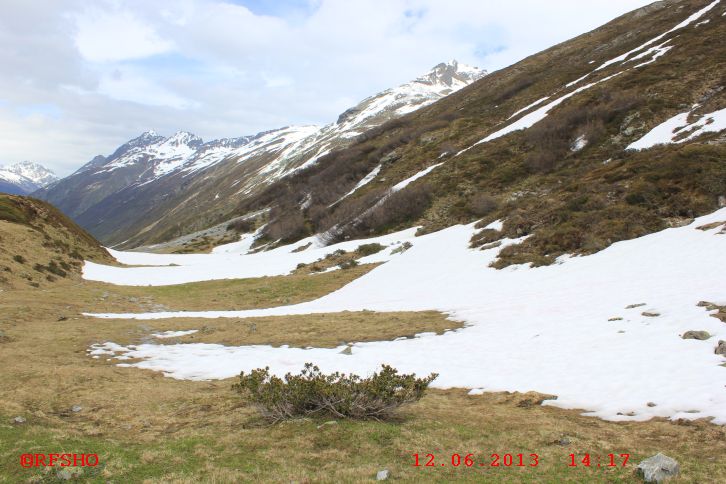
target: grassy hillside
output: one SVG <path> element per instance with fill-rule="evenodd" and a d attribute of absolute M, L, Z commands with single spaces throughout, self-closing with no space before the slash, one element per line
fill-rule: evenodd
<path fill-rule="evenodd" d="M 693 13 L 711 2 L 700 0 L 658 2 L 617 19 L 599 29 L 549 49 L 491 75 L 433 105 L 362 135 L 350 149 L 332 153 L 308 170 L 268 189 L 263 195 L 238 205 L 236 215 L 272 206 L 265 241 L 291 241 L 312 233 L 329 231 L 332 240 L 384 232 L 415 224 L 423 224 L 423 231 L 433 231 L 455 223 L 505 219 L 502 233 L 483 233 L 474 246 L 503 237 L 531 236 L 523 243 L 504 250 L 498 266 L 522 262 L 549 263 L 562 253 L 592 253 L 616 242 L 679 224 L 720 207 L 726 195 L 726 137 L 713 132 L 681 144 L 672 144 L 641 151 L 624 149 L 659 123 L 698 104 L 690 118 L 725 108 L 724 79 L 726 62 L 724 6 L 718 5 L 701 18 L 710 22 L 675 31 L 652 45 L 667 41 L 671 49 L 652 63 L 635 68 L 638 62 L 614 63 L 595 72 L 595 68 L 671 29 Z M 549 95 L 547 103 L 596 81 L 596 85 L 572 95 L 551 110 L 546 118 L 531 127 L 473 146 L 478 141 L 520 118 L 512 114 Z M 444 164 L 387 199 L 389 187 L 442 160 Z M 335 203 L 378 164 L 383 168 L 374 180 L 339 203 Z M 584 140 L 584 147 L 574 148 L 578 139 Z M 586 80 L 567 85 L 589 73 Z"/>
<path fill-rule="evenodd" d="M 79 280 L 83 259 L 112 264 L 113 260 L 94 238 L 54 207 L 46 202 L 28 197 L 0 194 L 0 275 L 0 287 L 44 287 L 62 280 Z"/>

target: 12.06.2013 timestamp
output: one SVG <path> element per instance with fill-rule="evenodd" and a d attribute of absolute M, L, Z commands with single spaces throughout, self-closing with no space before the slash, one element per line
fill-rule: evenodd
<path fill-rule="evenodd" d="M 519 453 L 515 454 L 507 453 L 503 454 L 497 453 L 492 453 L 487 456 L 478 456 L 472 453 L 464 454 L 455 453 L 450 455 L 436 457 L 435 455 L 430 453 L 424 454 L 412 454 L 414 467 L 445 467 L 449 466 L 454 467 L 535 467 L 539 465 L 539 455 L 534 453 L 527 454 Z"/>

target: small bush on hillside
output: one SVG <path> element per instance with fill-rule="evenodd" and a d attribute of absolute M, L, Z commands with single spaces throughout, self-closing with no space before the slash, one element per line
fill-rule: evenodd
<path fill-rule="evenodd" d="M 14 255 L 13 258 L 13 260 L 21 264 L 25 264 L 26 260 L 22 255 Z"/>
<path fill-rule="evenodd" d="M 248 233 L 254 230 L 255 226 L 254 220 L 246 219 L 234 221 L 228 224 L 226 228 L 229 231 L 233 231 L 239 233 Z"/>
<path fill-rule="evenodd" d="M 481 217 L 486 216 L 498 208 L 498 204 L 495 198 L 494 198 L 489 195 L 481 193 L 476 195 L 469 201 L 468 206 L 469 211 L 476 216 Z"/>
<path fill-rule="evenodd" d="M 378 243 L 370 243 L 368 244 L 363 244 L 358 247 L 356 251 L 359 255 L 363 257 L 378 253 L 379 252 L 384 249 L 384 246 Z"/>
<path fill-rule="evenodd" d="M 359 263 L 355 260 L 347 260 L 339 263 L 338 266 L 341 269 L 350 269 L 355 267 L 359 265 Z"/>
<path fill-rule="evenodd" d="M 330 415 L 339 418 L 370 419 L 389 419 L 403 405 L 415 402 L 422 398 L 429 384 L 438 376 L 434 373 L 424 378 L 418 378 L 413 374 L 399 374 L 397 370 L 387 365 L 383 365 L 381 370 L 366 379 L 353 374 L 348 375 L 337 372 L 327 375 L 322 373 L 319 368 L 311 363 L 306 363 L 300 375 L 286 374 L 283 379 L 270 374 L 269 367 L 252 370 L 249 374 L 241 372 L 239 382 L 232 386 L 237 391 L 248 396 L 264 417 L 273 422 L 304 416 Z"/>

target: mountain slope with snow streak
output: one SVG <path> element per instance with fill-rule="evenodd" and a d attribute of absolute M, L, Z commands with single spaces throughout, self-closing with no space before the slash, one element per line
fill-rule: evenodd
<path fill-rule="evenodd" d="M 352 355 L 340 354 L 341 349 L 303 349 L 262 346 L 227 347 L 213 344 L 142 345 L 122 347 L 110 342 L 90 347 L 90 355 L 141 358 L 140 362 L 120 365 L 155 370 L 173 378 L 198 380 L 228 378 L 267 364 L 279 376 L 312 361 L 326 371 L 370 373 L 383 362 L 407 372 L 440 374 L 433 386 L 440 388 L 465 387 L 474 394 L 486 391 L 537 391 L 558 396 L 544 404 L 586 410 L 585 414 L 616 421 L 638 421 L 660 416 L 675 419 L 711 418 L 715 424 L 726 424 L 726 373 L 723 356 L 713 354 L 718 340 L 726 338 L 726 326 L 698 304 L 704 300 L 724 305 L 723 276 L 726 271 L 726 208 L 689 224 L 616 244 L 592 256 L 563 258 L 556 265 L 537 268 L 514 266 L 502 271 L 487 267 L 500 248 L 481 251 L 468 248 L 468 240 L 476 229 L 472 226 L 457 226 L 413 239 L 413 247 L 396 256 L 384 256 L 388 262 L 337 291 L 309 303 L 260 310 L 99 314 L 95 317 L 149 319 L 174 317 L 233 318 L 355 311 L 412 311 L 436 309 L 466 323 L 466 328 L 441 335 L 423 334 L 411 339 L 353 344 Z M 277 249 L 276 258 L 285 260 L 274 272 L 281 273 L 306 258 L 305 251 L 297 253 L 291 247 Z M 147 276 L 153 285 L 168 280 L 177 268 L 147 267 Z M 125 282 L 121 273 L 139 270 L 94 266 L 110 282 Z M 138 263 L 168 263 L 169 256 L 137 254 L 124 261 Z M 193 266 L 216 255 L 176 256 L 175 263 Z M 705 341 L 681 339 L 687 330 L 707 330 L 712 336 Z M 256 266 L 253 260 L 264 255 L 238 253 L 238 266 Z M 521 241 L 504 239 L 504 246 Z M 222 267 L 209 263 L 213 273 Z M 351 247 L 363 241 L 349 241 Z"/>
<path fill-rule="evenodd" d="M 726 3 L 710 0 L 671 0 L 655 3 L 625 15 L 593 31 L 529 57 L 392 124 L 383 131 L 372 130 L 359 144 L 325 157 L 314 168 L 271 187 L 238 208 L 241 214 L 273 206 L 262 234 L 264 242 L 289 241 L 316 233 L 329 234 L 331 243 L 421 224 L 424 233 L 479 219 L 506 219 L 504 230 L 508 237 L 531 235 L 524 243 L 501 252 L 498 266 L 521 262 L 552 263 L 561 253 L 593 253 L 618 240 L 625 240 L 685 222 L 723 206 L 726 195 L 726 170 L 721 162 L 726 151 L 721 114 L 726 102 L 723 82 L 726 26 Z M 685 110 L 688 117 L 668 139 L 675 143 L 650 146 L 658 155 L 630 148 L 650 130 Z M 486 236 L 473 242 L 487 244 Z"/>
<path fill-rule="evenodd" d="M 221 212 L 229 212 L 237 202 L 250 196 L 268 185 L 301 169 L 314 165 L 320 158 L 353 142 L 361 134 L 388 121 L 412 112 L 457 91 L 485 75 L 484 71 L 454 61 L 434 66 L 430 72 L 410 82 L 367 98 L 341 115 L 337 122 L 324 126 L 291 126 L 239 138 L 215 140 L 207 143 L 191 133 L 179 132 L 167 138 L 150 131 L 121 146 L 110 156 L 96 158 L 76 172 L 48 190 L 41 190 L 37 195 L 57 205 L 103 241 L 113 245 L 124 242 L 126 247 L 152 242 L 158 242 L 206 228 L 225 221 L 217 218 Z"/>

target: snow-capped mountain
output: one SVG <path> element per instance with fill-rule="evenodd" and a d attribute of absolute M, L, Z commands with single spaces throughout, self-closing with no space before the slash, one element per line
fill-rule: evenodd
<path fill-rule="evenodd" d="M 28 161 L 24 161 L 5 167 L 0 166 L 0 192 L 19 194 L 28 194 L 48 185 L 58 180 L 58 177 L 50 170 L 39 164 Z"/>
<path fill-rule="evenodd" d="M 311 166 L 328 153 L 350 145 L 363 132 L 428 105 L 462 88 L 484 76 L 487 72 L 454 61 L 441 63 L 419 78 L 365 99 L 339 116 L 337 121 L 325 126 L 290 126 L 249 136 L 205 142 L 193 134 L 181 131 L 167 138 L 150 130 L 124 144 L 109 156 L 98 156 L 71 175 L 48 189 L 38 192 L 38 196 L 52 202 L 105 242 L 120 242 L 148 229 L 147 223 L 159 227 L 183 226 L 179 231 L 194 230 L 202 227 L 209 216 L 199 217 L 200 213 L 215 212 L 222 202 L 229 205 L 300 169 Z M 176 215 L 181 211 L 188 211 L 191 205 L 195 214 L 191 222 L 181 221 Z"/>

